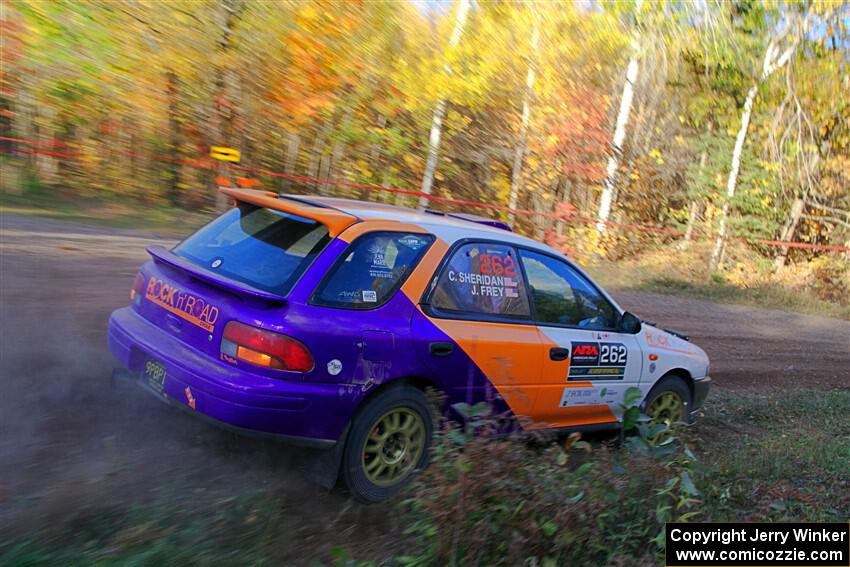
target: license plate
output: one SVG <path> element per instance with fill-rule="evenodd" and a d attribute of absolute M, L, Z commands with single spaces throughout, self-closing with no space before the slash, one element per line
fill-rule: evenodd
<path fill-rule="evenodd" d="M 162 393 L 166 376 L 166 370 L 163 364 L 155 360 L 148 360 L 145 364 L 142 379 L 152 388 L 158 393 Z"/>

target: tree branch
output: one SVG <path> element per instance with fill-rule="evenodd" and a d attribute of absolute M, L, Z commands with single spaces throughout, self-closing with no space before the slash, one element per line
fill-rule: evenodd
<path fill-rule="evenodd" d="M 850 222 L 847 222 L 836 217 L 828 216 L 819 216 L 815 215 L 803 214 L 802 217 L 808 220 L 812 220 L 819 221 L 828 222 L 841 225 L 845 227 L 850 228 Z"/>
<path fill-rule="evenodd" d="M 850 211 L 846 211 L 841 209 L 825 206 L 809 200 L 806 204 L 807 206 L 815 208 L 836 214 L 846 216 L 850 221 Z"/>

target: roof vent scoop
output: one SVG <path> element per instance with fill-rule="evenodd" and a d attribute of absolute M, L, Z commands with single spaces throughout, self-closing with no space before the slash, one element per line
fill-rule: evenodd
<path fill-rule="evenodd" d="M 439 215 L 480 224 L 507 231 L 512 232 L 511 227 L 506 223 L 502 221 L 466 213 L 446 213 L 430 209 L 426 209 L 425 212 L 430 214 Z"/>

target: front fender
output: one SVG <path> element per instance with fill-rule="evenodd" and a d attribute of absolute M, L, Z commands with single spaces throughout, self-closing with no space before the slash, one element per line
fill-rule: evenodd
<path fill-rule="evenodd" d="M 684 370 L 695 382 L 708 376 L 709 362 L 707 354 L 699 347 L 691 342 L 645 323 L 638 336 L 638 340 L 642 349 L 646 354 L 648 364 L 644 364 L 644 370 L 641 382 L 653 383 L 671 371 Z"/>

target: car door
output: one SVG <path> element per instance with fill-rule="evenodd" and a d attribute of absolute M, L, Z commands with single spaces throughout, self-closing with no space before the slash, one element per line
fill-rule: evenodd
<path fill-rule="evenodd" d="M 405 358 L 403 351 L 399 354 L 400 341 L 408 337 L 410 320 L 414 307 L 403 295 L 397 292 L 435 239 L 432 235 L 397 231 L 372 231 L 358 236 L 336 260 L 314 291 L 307 308 L 291 314 L 293 322 L 299 324 L 305 337 L 309 337 L 316 362 L 316 371 L 310 379 L 332 382 L 355 383 L 382 383 L 400 372 L 398 360 Z"/>
<path fill-rule="evenodd" d="M 473 403 L 484 400 L 497 402 L 497 408 L 508 409 L 518 416 L 529 416 L 534 406 L 542 368 L 542 345 L 539 332 L 531 319 L 531 312 L 523 275 L 519 267 L 516 248 L 506 244 L 481 241 L 465 241 L 451 250 L 412 322 L 412 335 L 417 342 L 417 354 L 440 382 L 448 394 L 450 403 L 460 402 Z"/>
<path fill-rule="evenodd" d="M 636 336 L 617 331 L 620 312 L 590 280 L 563 258 L 530 249 L 521 249 L 519 253 L 528 284 L 535 321 L 538 325 L 543 343 L 542 379 L 533 412 L 536 423 L 558 427 L 612 423 L 621 418 L 624 394 L 627 388 L 638 385 L 642 370 L 642 353 Z"/>

